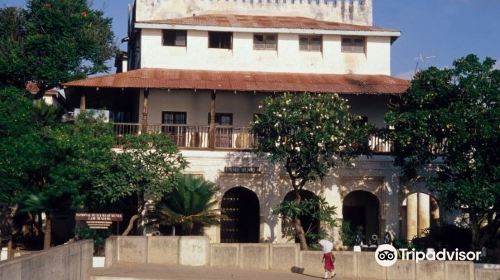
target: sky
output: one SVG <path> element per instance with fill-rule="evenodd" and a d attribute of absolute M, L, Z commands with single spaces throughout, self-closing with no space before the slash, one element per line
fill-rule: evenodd
<path fill-rule="evenodd" d="M 471 53 L 477 54 L 481 59 L 488 56 L 496 60 L 500 60 L 500 0 L 374 0 L 374 25 L 402 30 L 402 35 L 392 46 L 391 72 L 394 77 L 410 78 L 416 69 L 418 56 L 425 59 L 418 61 L 418 68 L 423 69 L 430 66 L 445 67 L 451 67 L 454 60 Z M 120 43 L 121 38 L 125 37 L 127 32 L 128 4 L 133 0 L 93 0 L 93 7 L 104 11 L 105 15 L 113 19 L 113 27 L 116 37 L 115 42 L 125 51 L 126 45 Z M 0 0 L 0 7 L 9 6 L 24 6 L 27 0 Z M 500 69 L 500 61 L 495 66 Z"/>

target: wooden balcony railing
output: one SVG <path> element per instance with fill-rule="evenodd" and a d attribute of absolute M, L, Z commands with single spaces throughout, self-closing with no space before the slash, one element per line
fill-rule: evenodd
<path fill-rule="evenodd" d="M 168 124 L 156 124 L 148 125 L 146 130 L 142 129 L 142 125 L 134 123 L 114 123 L 113 126 L 117 145 L 122 145 L 125 134 L 139 134 L 145 131 L 149 133 L 162 133 L 169 136 L 174 143 L 180 148 L 209 149 L 209 126 L 172 125 Z M 252 148 L 255 140 L 248 127 L 239 127 L 217 126 L 215 130 L 215 149 L 226 149 L 243 150 Z"/>
<path fill-rule="evenodd" d="M 369 140 L 369 146 L 373 153 L 389 153 L 393 152 L 393 143 L 387 140 L 374 135 L 372 135 Z"/>
<path fill-rule="evenodd" d="M 209 126 L 172 125 L 170 124 L 152 124 L 148 125 L 146 130 L 142 130 L 142 125 L 137 123 L 113 123 L 116 145 L 123 145 L 123 139 L 126 134 L 139 134 L 145 131 L 149 133 L 162 133 L 168 135 L 175 144 L 180 148 L 205 149 L 209 149 Z M 215 149 L 244 150 L 253 148 L 256 139 L 248 127 L 217 126 L 215 130 Z M 391 153 L 393 148 L 392 143 L 373 135 L 369 140 L 369 145 L 374 153 Z"/>

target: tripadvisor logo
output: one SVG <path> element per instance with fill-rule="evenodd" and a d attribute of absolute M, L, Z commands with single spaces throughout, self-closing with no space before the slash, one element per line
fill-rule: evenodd
<path fill-rule="evenodd" d="M 413 260 L 417 263 L 420 261 L 478 261 L 482 252 L 468 252 L 460 251 L 457 249 L 450 251 L 444 249 L 436 252 L 432 251 L 425 252 L 415 251 L 415 249 L 410 250 L 406 249 L 399 249 L 399 254 L 404 261 Z M 390 244 L 385 244 L 378 247 L 375 253 L 375 259 L 378 264 L 382 266 L 387 267 L 391 266 L 395 264 L 398 258 L 398 250 Z"/>
<path fill-rule="evenodd" d="M 396 262 L 398 257 L 398 253 L 396 249 L 396 248 L 391 245 L 387 244 L 383 244 L 378 247 L 375 253 L 375 259 L 378 264 L 382 266 L 387 267 L 394 265 Z"/>

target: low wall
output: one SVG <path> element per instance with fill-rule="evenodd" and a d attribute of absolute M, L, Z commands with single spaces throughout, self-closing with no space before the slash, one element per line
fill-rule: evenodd
<path fill-rule="evenodd" d="M 42 251 L 21 257 L 6 261 L 0 263 L 0 279 L 11 280 L 52 280 L 56 279 L 75 280 L 88 280 L 90 276 L 89 273 L 92 267 L 93 247 L 93 240 L 85 240 L 52 248 L 46 251 Z"/>
<path fill-rule="evenodd" d="M 298 244 L 272 244 L 268 243 L 246 244 L 209 244 L 207 237 L 130 237 L 114 236 L 107 239 L 106 244 L 106 267 L 111 266 L 116 263 L 132 263 L 178 264 L 196 266 L 207 266 L 223 268 L 235 268 L 285 271 L 299 273 L 320 278 L 324 276 L 322 260 L 322 253 L 317 251 L 300 251 Z M 427 262 L 399 261 L 393 266 L 386 268 L 378 265 L 375 260 L 373 252 L 339 252 L 334 252 L 337 277 L 342 279 L 403 280 L 500 280 L 500 269 L 477 267 L 471 262 L 445 262 L 439 261 Z"/>

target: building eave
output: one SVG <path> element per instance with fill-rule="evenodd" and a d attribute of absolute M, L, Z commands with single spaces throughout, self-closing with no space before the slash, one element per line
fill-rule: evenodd
<path fill-rule="evenodd" d="M 75 81 L 63 85 L 69 88 L 92 88 L 139 89 L 200 90 L 242 92 L 262 93 L 285 92 L 337 93 L 343 94 L 398 95 L 406 91 L 409 85 L 408 81 L 385 75 L 328 74 L 280 73 L 262 72 L 226 71 L 190 70 L 174 69 L 143 68 L 127 72 Z"/>

